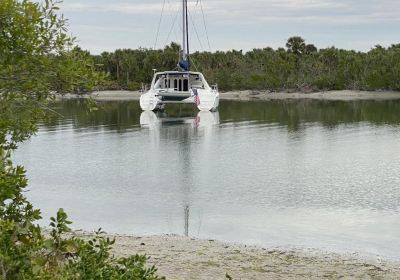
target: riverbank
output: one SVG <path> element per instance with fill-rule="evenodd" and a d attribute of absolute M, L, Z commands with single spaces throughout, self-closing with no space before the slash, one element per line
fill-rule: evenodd
<path fill-rule="evenodd" d="M 254 101 L 259 100 L 274 100 L 297 99 L 333 100 L 351 101 L 352 100 L 389 100 L 400 99 L 400 92 L 388 91 L 354 91 L 350 90 L 336 91 L 326 91 L 307 93 L 295 92 L 291 93 L 283 92 L 253 91 L 248 90 L 246 91 L 238 91 L 220 92 L 220 100 Z M 140 96 L 140 91 L 97 91 L 92 93 L 79 95 L 72 94 L 58 95 L 56 99 L 62 99 L 85 98 L 91 97 L 97 100 L 111 101 L 126 100 L 139 100 Z"/>
<path fill-rule="evenodd" d="M 116 242 L 113 247 L 113 254 L 124 257 L 136 254 L 145 254 L 150 258 L 147 264 L 157 266 L 159 274 L 165 276 L 169 279 L 225 279 L 226 272 L 233 279 L 325 279 L 400 279 L 400 264 L 381 260 L 368 260 L 356 255 L 344 255 L 322 252 L 314 250 L 287 250 L 274 248 L 268 249 L 259 247 L 228 243 L 211 240 L 202 240 L 173 235 L 137 237 L 124 235 L 114 235 Z M 91 236 L 85 233 L 75 233 L 81 236 Z"/>

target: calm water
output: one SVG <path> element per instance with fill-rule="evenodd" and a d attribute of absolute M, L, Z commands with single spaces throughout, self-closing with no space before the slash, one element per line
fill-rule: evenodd
<path fill-rule="evenodd" d="M 101 227 L 109 232 L 143 234 L 177 233 L 196 237 L 274 246 L 310 247 L 342 252 L 360 252 L 367 255 L 379 255 L 400 259 L 400 101 L 321 102 L 317 101 L 222 102 L 219 113 L 197 113 L 190 107 L 169 107 L 167 113 L 156 115 L 152 113 L 142 114 L 137 102 L 102 102 L 99 111 L 89 115 L 82 102 L 74 100 L 56 104 L 56 110 L 65 117 L 57 117 L 42 126 L 37 136 L 21 146 L 16 155 L 17 162 L 26 166 L 31 185 L 27 195 L 42 212 L 46 220 L 62 206 L 70 215 L 75 227 L 91 230 Z"/>

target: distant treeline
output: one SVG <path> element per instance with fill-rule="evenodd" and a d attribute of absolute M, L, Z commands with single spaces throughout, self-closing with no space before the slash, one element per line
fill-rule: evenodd
<path fill-rule="evenodd" d="M 301 91 L 334 90 L 352 89 L 357 90 L 400 90 L 400 43 L 387 48 L 377 45 L 367 53 L 334 48 L 318 49 L 313 44 L 308 44 L 300 37 L 290 37 L 285 47 L 275 50 L 271 48 L 255 49 L 246 53 L 234 50 L 225 52 L 219 51 L 213 53 L 209 52 L 196 52 L 191 55 L 192 70 L 202 71 L 210 84 L 218 83 L 220 90 L 242 90 Z M 127 89 L 136 90 L 140 88 L 141 83 L 150 84 L 154 69 L 160 71 L 176 69 L 178 55 L 180 48 L 179 44 L 172 43 L 161 50 L 137 49 L 122 49 L 111 53 L 107 52 L 93 57 L 98 68 L 108 74 L 108 79 L 102 85 L 103 89 Z"/>

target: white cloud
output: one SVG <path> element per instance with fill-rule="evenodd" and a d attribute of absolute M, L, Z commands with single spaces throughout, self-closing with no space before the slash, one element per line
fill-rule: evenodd
<path fill-rule="evenodd" d="M 215 9 L 245 9 L 252 9 L 257 10 L 261 8 L 271 8 L 298 10 L 323 9 L 332 8 L 339 8 L 347 6 L 345 3 L 341 3 L 337 1 L 319 0 L 257 0 L 251 1 L 231 0 L 216 0 L 211 2 L 207 0 L 207 5 Z"/>
<path fill-rule="evenodd" d="M 291 23 L 302 22 L 306 22 L 318 24 L 362 24 L 371 22 L 394 21 L 399 21 L 400 17 L 400 10 L 399 5 L 391 5 L 393 1 L 387 0 L 380 2 L 379 5 L 362 1 L 338 1 L 316 0 L 284 0 L 278 1 L 274 0 L 264 1 L 259 0 L 251 1 L 251 6 L 245 1 L 234 0 L 230 1 L 224 0 L 217 0 L 208 4 L 208 11 L 214 20 L 221 19 L 222 21 L 239 22 L 246 24 L 261 22 L 286 22 Z M 227 8 L 221 9 L 224 5 Z M 390 2 L 385 5 L 385 2 Z"/>
<path fill-rule="evenodd" d="M 353 1 L 309 0 L 249 0 L 245 1 L 241 0 L 203 0 L 203 7 L 206 12 L 208 17 L 212 17 L 213 20 L 232 21 L 246 23 L 257 22 L 261 21 L 268 22 L 274 22 L 278 21 L 293 22 L 306 21 L 311 22 L 322 23 L 327 22 L 331 24 L 351 24 L 364 23 L 372 21 L 398 21 L 400 17 L 400 5 L 393 0 L 375 1 Z M 115 12 L 123 14 L 140 15 L 148 14 L 153 15 L 159 15 L 163 6 L 163 0 L 146 3 L 143 1 L 140 3 L 135 3 L 131 1 L 99 2 L 88 1 L 84 3 L 69 1 L 62 4 L 64 12 Z M 180 8 L 180 1 L 172 0 L 166 0 L 165 13 L 176 11 Z M 197 0 L 193 0 L 189 2 L 192 9 L 198 14 L 200 8 Z"/>
<path fill-rule="evenodd" d="M 320 46 L 333 45 L 349 47 L 354 40 L 354 46 L 363 49 L 384 42 L 395 42 L 399 40 L 397 35 L 400 28 L 400 6 L 397 0 L 269 0 L 201 0 L 204 10 L 211 39 L 211 44 L 224 49 L 252 49 L 251 45 L 259 46 L 268 44 L 272 46 L 281 45 L 290 35 L 299 35 L 311 38 L 313 43 Z M 62 4 L 62 10 L 67 18 L 71 18 L 70 25 L 73 32 L 81 41 L 82 45 L 102 47 L 99 42 L 103 41 L 107 49 L 122 47 L 153 46 L 159 18 L 163 5 L 163 0 L 88 0 L 84 1 L 68 0 Z M 165 13 L 161 26 L 159 42 L 163 43 L 167 38 L 174 18 L 181 6 L 181 0 L 166 0 Z M 200 4 L 196 4 L 198 0 L 189 0 L 191 14 L 196 23 L 197 27 L 204 39 L 204 34 Z M 179 41 L 179 19 L 172 34 Z M 95 35 L 100 34 L 101 38 L 95 40 Z M 198 40 L 193 35 L 194 46 Z"/>
<path fill-rule="evenodd" d="M 158 13 L 162 10 L 163 4 L 161 3 L 126 3 L 124 2 L 116 4 L 117 3 L 79 3 L 70 1 L 70 2 L 62 4 L 63 11 L 70 12 L 116 12 L 126 14 L 153 14 Z"/>

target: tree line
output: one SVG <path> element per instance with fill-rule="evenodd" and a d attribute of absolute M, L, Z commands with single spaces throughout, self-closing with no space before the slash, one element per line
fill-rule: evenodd
<path fill-rule="evenodd" d="M 268 47 L 261 49 L 254 49 L 248 52 L 238 51 L 196 52 L 191 55 L 192 70 L 203 72 L 209 82 L 218 84 L 220 89 L 225 91 L 234 90 L 307 91 L 330 90 L 400 90 L 400 44 L 395 44 L 387 48 L 378 45 L 367 52 L 339 49 L 334 47 L 319 49 L 312 44 L 307 44 L 303 38 L 297 36 L 289 38 L 285 48 L 272 49 Z M 119 49 L 114 52 L 104 52 L 99 55 L 92 56 L 97 66 L 97 69 L 106 73 L 108 77 L 102 85 L 102 89 L 126 89 L 137 90 L 142 83 L 150 84 L 154 69 L 160 71 L 177 69 L 177 60 L 180 49 L 179 45 L 174 42 L 162 49 L 155 50 L 149 49 Z"/>

